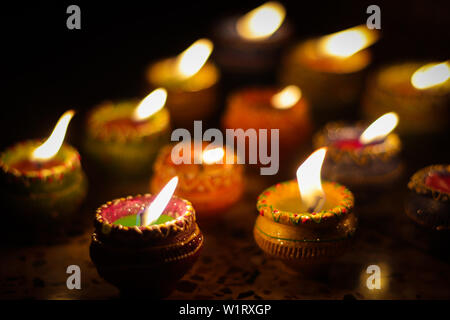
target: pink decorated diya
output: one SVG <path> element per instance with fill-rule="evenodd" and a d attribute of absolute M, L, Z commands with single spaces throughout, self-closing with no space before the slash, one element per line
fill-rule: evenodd
<path fill-rule="evenodd" d="M 279 129 L 279 146 L 282 153 L 292 152 L 293 147 L 297 149 L 309 139 L 312 128 L 309 113 L 309 104 L 306 99 L 302 96 L 301 90 L 296 86 L 288 86 L 281 90 L 274 88 L 251 88 L 243 89 L 231 95 L 228 100 L 226 112 L 222 120 L 222 124 L 224 128 L 248 130 L 246 129 L 268 129 L 268 141 L 270 141 L 270 129 Z"/>
<path fill-rule="evenodd" d="M 200 152 L 197 154 L 195 146 L 186 144 L 184 148 L 179 152 L 181 157 L 185 151 L 192 150 L 188 156 L 186 153 L 186 160 L 191 160 L 183 163 L 176 164 L 172 158 L 172 151 L 175 146 L 168 146 L 162 149 L 158 156 L 154 166 L 154 174 L 150 183 L 150 190 L 153 192 L 160 189 L 169 179 L 175 175 L 179 176 L 180 182 L 175 194 L 181 197 L 190 199 L 194 205 L 201 219 L 206 219 L 224 212 L 232 207 L 241 198 L 244 188 L 244 183 L 243 170 L 242 166 L 237 164 L 236 157 L 233 153 L 233 163 L 226 163 L 228 149 L 218 148 L 205 150 L 206 144 L 200 145 Z M 195 157 L 199 161 L 194 161 Z"/>
<path fill-rule="evenodd" d="M 170 182 L 159 195 L 155 197 L 149 194 L 117 199 L 104 205 L 97 210 L 95 221 L 95 227 L 90 248 L 90 256 L 102 278 L 119 288 L 123 296 L 132 297 L 151 297 L 160 298 L 169 295 L 177 282 L 192 266 L 197 259 L 203 244 L 204 238 L 196 222 L 195 211 L 189 201 L 176 197 L 171 197 L 171 193 L 165 193 L 165 203 L 161 204 L 160 199 Z M 146 213 L 150 213 L 154 218 L 142 216 Z"/>
<path fill-rule="evenodd" d="M 450 165 L 432 165 L 417 171 L 411 178 L 408 184 L 409 192 L 405 204 L 405 210 L 407 215 L 417 224 L 433 231 L 450 231 Z"/>

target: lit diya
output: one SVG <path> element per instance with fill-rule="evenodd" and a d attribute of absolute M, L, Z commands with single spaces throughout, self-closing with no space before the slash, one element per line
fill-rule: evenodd
<path fill-rule="evenodd" d="M 409 62 L 391 65 L 380 69 L 371 76 L 367 84 L 366 92 L 363 98 L 363 110 L 367 119 L 373 119 L 390 110 L 397 112 L 402 121 L 398 127 L 400 134 L 407 136 L 419 136 L 441 132 L 448 128 L 450 121 L 450 63 L 446 61 L 441 63 L 430 63 L 426 64 L 415 62 Z"/>
<path fill-rule="evenodd" d="M 294 84 L 299 86 L 313 106 L 314 116 L 317 122 L 322 123 L 326 120 L 344 118 L 354 110 L 350 106 L 359 99 L 363 81 L 364 71 L 369 65 L 372 59 L 369 49 L 365 49 L 378 40 L 378 31 L 368 29 L 364 24 L 343 31 L 321 37 L 307 40 L 293 47 L 287 54 L 283 60 L 280 76 L 280 80 L 284 85 Z"/>
<path fill-rule="evenodd" d="M 216 110 L 216 92 L 217 86 L 220 76 L 219 71 L 215 65 L 211 62 L 208 59 L 213 49 L 213 43 L 207 39 L 200 39 L 195 42 L 188 48 L 176 57 L 164 59 L 151 64 L 147 72 L 147 79 L 149 84 L 152 88 L 163 87 L 167 89 L 168 94 L 167 103 L 167 107 L 170 111 L 172 121 L 175 127 L 183 127 L 190 128 L 193 124 L 193 120 L 205 120 L 211 116 Z"/>
<path fill-rule="evenodd" d="M 197 259 L 203 244 L 204 238 L 196 222 L 195 210 L 189 201 L 172 196 L 178 182 L 178 177 L 173 177 L 157 196 L 153 196 L 149 194 L 118 199 L 107 203 L 98 209 L 95 220 L 95 229 L 90 247 L 90 256 L 95 265 L 100 276 L 118 288 L 123 296 L 150 297 L 160 298 L 169 295 L 174 288 L 178 280 L 190 269 Z"/>
<path fill-rule="evenodd" d="M 268 255 L 282 260 L 287 265 L 299 271 L 309 271 L 318 270 L 329 265 L 336 258 L 344 253 L 350 245 L 357 228 L 357 219 L 353 211 L 354 201 L 353 194 L 345 187 L 334 182 L 322 182 L 320 176 L 321 168 L 326 152 L 326 148 L 321 148 L 313 153 L 297 170 L 297 179 L 277 184 L 267 189 L 258 197 L 257 204 L 258 215 L 254 228 L 254 238 L 259 247 Z"/>
<path fill-rule="evenodd" d="M 417 171 L 411 178 L 408 184 L 409 193 L 406 200 L 405 209 L 407 215 L 417 224 L 431 230 L 440 231 L 446 231 L 450 230 L 450 165 L 432 165 Z"/>
<path fill-rule="evenodd" d="M 190 199 L 199 215 L 200 219 L 206 219 L 224 212 L 230 208 L 240 199 L 244 189 L 244 183 L 243 170 L 242 166 L 237 164 L 236 155 L 227 149 L 220 147 L 214 147 L 203 145 L 200 141 L 196 149 L 196 144 L 183 143 L 175 146 L 168 146 L 162 149 L 154 165 L 154 174 L 151 180 L 150 187 L 151 192 L 158 190 L 173 176 L 177 175 L 180 180 L 179 186 L 176 192 L 177 196 Z M 174 161 L 174 153 L 185 160 L 182 162 Z"/>
<path fill-rule="evenodd" d="M 302 95 L 301 89 L 294 85 L 290 85 L 281 90 L 274 88 L 251 88 L 243 89 L 233 94 L 229 97 L 226 111 L 222 121 L 223 127 L 233 129 L 268 129 L 268 138 L 270 142 L 270 129 L 279 129 L 279 146 L 282 153 L 292 152 L 292 148 L 299 148 L 310 136 L 312 128 L 309 115 L 309 104 Z"/>
<path fill-rule="evenodd" d="M 71 110 L 64 113 L 60 118 L 50 136 L 44 142 L 40 140 L 32 140 L 21 142 L 5 150 L 0 156 L 2 195 L 2 202 L 14 215 L 14 219 L 24 222 L 36 227 L 44 226 L 48 231 L 50 226 L 63 227 L 65 222 L 70 222 L 84 199 L 87 191 L 87 181 L 81 166 L 79 153 L 71 146 L 63 143 L 67 128 L 75 112 Z"/>
<path fill-rule="evenodd" d="M 360 123 L 352 125 L 343 123 L 335 122 L 327 124 L 324 129 L 314 136 L 314 147 L 328 146 L 327 156 L 323 165 L 322 176 L 326 179 L 344 184 L 356 193 L 380 190 L 395 185 L 402 173 L 403 167 L 400 157 L 401 145 L 400 139 L 395 133 L 391 133 L 398 123 L 398 116 L 393 112 L 384 115 L 367 127 Z"/>
<path fill-rule="evenodd" d="M 127 178 L 131 178 L 149 175 L 154 160 L 160 148 L 169 142 L 170 118 L 168 110 L 164 107 L 167 96 L 166 89 L 158 88 L 141 101 L 129 100 L 116 103 L 110 102 L 104 103 L 92 110 L 87 119 L 87 132 L 84 147 L 89 159 L 93 161 L 100 170 L 106 172 L 107 176 Z"/>
<path fill-rule="evenodd" d="M 269 1 L 242 16 L 233 16 L 225 19 L 215 26 L 214 33 L 217 44 L 217 49 L 215 53 L 215 58 L 223 70 L 227 72 L 239 74 L 248 73 L 259 73 L 266 72 L 276 66 L 279 59 L 279 52 L 282 46 L 286 44 L 292 33 L 289 24 L 285 21 L 286 11 L 282 4 L 274 1 Z"/>

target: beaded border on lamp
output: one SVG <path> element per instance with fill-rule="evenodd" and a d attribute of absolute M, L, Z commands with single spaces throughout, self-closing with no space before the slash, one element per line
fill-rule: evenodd
<path fill-rule="evenodd" d="M 266 189 L 260 194 L 257 200 L 257 209 L 260 215 L 272 218 L 274 222 L 295 226 L 301 224 L 321 223 L 323 221 L 328 221 L 333 218 L 339 218 L 350 212 L 354 206 L 354 197 L 351 191 L 344 186 L 334 182 L 323 182 L 322 185 L 325 190 L 329 189 L 337 192 L 341 199 L 339 204 L 328 210 L 323 210 L 319 212 L 307 213 L 292 212 L 280 210 L 274 207 L 274 202 L 278 199 L 282 199 L 281 195 L 285 194 L 282 188 L 293 189 L 298 189 L 298 185 L 296 180 L 291 180 L 276 184 Z"/>
<path fill-rule="evenodd" d="M 130 240 L 135 239 L 157 239 L 162 240 L 190 228 L 190 226 L 196 222 L 195 210 L 189 201 L 175 196 L 172 197 L 185 203 L 185 211 L 173 220 L 157 225 L 150 225 L 143 227 L 138 226 L 130 227 L 114 224 L 108 221 L 103 215 L 104 210 L 105 210 L 120 203 L 135 199 L 146 198 L 151 198 L 152 194 L 145 194 L 143 195 L 129 196 L 109 201 L 97 209 L 94 224 L 95 228 L 104 236 L 111 238 Z"/>
<path fill-rule="evenodd" d="M 0 156 L 0 166 L 3 172 L 7 177 L 17 181 L 21 181 L 26 185 L 33 183 L 43 182 L 44 183 L 56 182 L 62 180 L 67 172 L 69 172 L 81 167 L 80 156 L 76 149 L 67 144 L 63 144 L 55 157 L 61 158 L 62 163 L 51 168 L 46 168 L 32 171 L 22 172 L 10 166 L 8 163 L 15 159 L 20 160 L 27 159 L 32 152 L 44 142 L 36 139 L 20 142 L 6 149 Z"/>
<path fill-rule="evenodd" d="M 445 172 L 450 174 L 450 165 L 432 165 L 421 169 L 415 173 L 413 175 L 408 183 L 408 189 L 422 195 L 429 195 L 435 200 L 443 202 L 450 202 L 450 193 L 440 190 L 435 189 L 430 186 L 426 185 L 425 179 L 428 174 L 432 172 Z"/>
<path fill-rule="evenodd" d="M 126 131 L 110 131 L 105 124 L 108 121 L 120 118 L 129 118 L 132 114 L 139 102 L 137 99 L 132 99 L 116 102 L 104 102 L 92 110 L 89 115 L 87 120 L 88 132 L 93 138 L 105 141 L 125 142 L 138 139 L 145 139 L 154 135 L 166 131 L 170 124 L 170 118 L 169 111 L 165 108 L 163 108 L 135 127 L 126 128 Z"/>

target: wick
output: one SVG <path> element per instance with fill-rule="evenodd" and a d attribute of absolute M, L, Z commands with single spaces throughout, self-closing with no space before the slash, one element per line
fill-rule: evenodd
<path fill-rule="evenodd" d="M 145 208 L 139 212 L 136 216 L 136 225 L 142 226 L 142 214 L 144 213 L 145 209 Z"/>
<path fill-rule="evenodd" d="M 311 213 L 315 212 L 318 207 L 320 203 L 323 199 L 323 197 L 319 195 L 320 196 L 316 196 L 314 201 L 313 205 L 308 208 L 307 210 L 310 214 Z"/>

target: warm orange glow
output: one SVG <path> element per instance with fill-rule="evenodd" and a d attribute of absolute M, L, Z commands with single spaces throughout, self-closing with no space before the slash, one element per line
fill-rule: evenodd
<path fill-rule="evenodd" d="M 449 61 L 435 64 L 429 64 L 425 65 L 420 68 L 413 74 L 411 78 L 411 82 L 414 87 L 418 89 L 427 89 L 445 83 L 450 77 L 450 66 Z"/>
<path fill-rule="evenodd" d="M 150 204 L 142 215 L 141 222 L 141 226 L 146 226 L 152 223 L 158 219 L 164 211 L 170 201 L 178 183 L 178 177 L 176 176 L 170 180 L 155 198 L 151 204 Z"/>
<path fill-rule="evenodd" d="M 50 159 L 56 155 L 61 147 L 63 143 L 66 132 L 70 121 L 75 113 L 73 110 L 67 111 L 61 116 L 49 138 L 40 146 L 34 150 L 31 156 L 31 160 L 36 161 L 40 161 L 42 162 Z"/>
<path fill-rule="evenodd" d="M 379 140 L 383 139 L 397 126 L 398 122 L 398 117 L 395 112 L 391 112 L 385 114 L 377 119 L 362 133 L 359 140 L 363 144 L 367 144 Z"/>
<path fill-rule="evenodd" d="M 211 164 L 216 163 L 223 159 L 225 153 L 223 148 L 219 147 L 216 148 L 204 151 L 202 155 L 203 161 L 204 162 L 207 164 Z"/>
<path fill-rule="evenodd" d="M 325 36 L 319 39 L 318 45 L 320 51 L 324 54 L 341 58 L 347 58 L 371 45 L 376 42 L 379 36 L 378 31 L 369 29 L 364 25 L 361 25 Z"/>
<path fill-rule="evenodd" d="M 176 59 L 176 68 L 177 72 L 181 78 L 188 78 L 194 75 L 201 69 L 208 59 L 213 49 L 213 43 L 208 39 L 199 39 L 179 55 Z"/>
<path fill-rule="evenodd" d="M 267 38 L 277 31 L 283 22 L 286 14 L 285 8 L 278 2 L 274 2 L 270 1 L 254 9 L 243 16 L 238 20 L 236 26 L 238 34 L 242 37 L 248 40 L 259 40 Z"/>
<path fill-rule="evenodd" d="M 271 103 L 274 108 L 281 109 L 288 109 L 295 105 L 300 99 L 302 95 L 301 91 L 297 86 L 293 85 L 289 85 L 282 90 L 276 94 L 272 96 L 271 101 Z"/>
<path fill-rule="evenodd" d="M 312 153 L 300 166 L 297 170 L 297 180 L 302 201 L 307 207 L 309 212 L 320 211 L 325 203 L 325 194 L 322 187 L 321 178 L 321 168 L 326 154 L 327 148 L 323 147 Z"/>
<path fill-rule="evenodd" d="M 133 120 L 140 121 L 144 120 L 148 118 L 164 107 L 167 97 L 167 91 L 162 88 L 158 88 L 151 92 L 148 96 L 144 98 L 136 108 L 132 116 Z"/>

